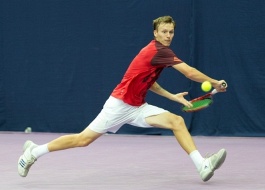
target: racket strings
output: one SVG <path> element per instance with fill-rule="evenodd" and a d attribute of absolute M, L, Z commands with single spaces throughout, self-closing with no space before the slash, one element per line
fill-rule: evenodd
<path fill-rule="evenodd" d="M 212 99 L 206 99 L 202 100 L 196 101 L 191 104 L 193 104 L 193 108 L 202 107 L 203 106 L 207 106 L 211 104 L 212 103 Z"/>
<path fill-rule="evenodd" d="M 187 111 L 185 112 L 192 111 L 196 111 L 207 107 L 214 101 L 210 98 L 205 98 L 207 99 L 199 100 L 192 102 L 193 106 L 194 107 L 189 108 L 185 106 L 184 108 L 183 106 L 183 111 Z"/>

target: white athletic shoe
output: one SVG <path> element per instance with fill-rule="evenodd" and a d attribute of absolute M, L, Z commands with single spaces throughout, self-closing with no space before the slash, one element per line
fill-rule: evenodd
<path fill-rule="evenodd" d="M 199 172 L 201 177 L 203 181 L 207 181 L 214 175 L 214 171 L 220 167 L 224 162 L 227 154 L 225 149 L 222 149 L 217 152 L 219 153 L 214 154 L 211 156 L 205 159 Z"/>
<path fill-rule="evenodd" d="M 24 143 L 23 150 L 23 155 L 21 155 L 18 161 L 18 172 L 20 176 L 25 177 L 26 177 L 28 173 L 30 168 L 34 163 L 37 159 L 31 154 L 32 149 L 33 149 L 38 146 L 37 145 L 31 141 L 27 141 Z"/>

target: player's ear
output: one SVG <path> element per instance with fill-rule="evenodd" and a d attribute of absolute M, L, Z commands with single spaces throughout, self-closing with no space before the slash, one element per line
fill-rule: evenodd
<path fill-rule="evenodd" d="M 153 32 L 154 34 L 155 39 L 157 36 L 157 30 L 154 30 Z"/>

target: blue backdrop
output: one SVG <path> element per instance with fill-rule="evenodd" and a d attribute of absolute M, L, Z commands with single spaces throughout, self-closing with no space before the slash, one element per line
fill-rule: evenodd
<path fill-rule="evenodd" d="M 179 58 L 214 78 L 227 80 L 229 86 L 228 92 L 216 95 L 214 105 L 208 109 L 193 114 L 180 112 L 180 105 L 158 96 L 150 92 L 147 97 L 148 102 L 162 107 L 183 116 L 192 135 L 231 136 L 265 136 L 265 113 L 263 109 L 265 105 L 265 4 L 264 0 L 217 0 L 213 1 L 209 0 L 111 0 L 55 0 L 0 0 L 0 114 L 0 131 L 23 131 L 27 127 L 32 127 L 33 131 L 42 132 L 79 132 L 90 123 L 99 112 L 112 90 L 120 81 L 130 62 L 143 46 L 153 39 L 152 20 L 163 15 L 172 15 L 177 23 L 174 41 L 171 47 Z M 173 69 L 166 69 L 158 81 L 162 86 L 172 92 L 189 91 L 189 98 L 193 98 L 203 94 L 199 84 L 190 81 Z M 171 135 L 172 131 L 157 129 L 145 129 L 137 128 L 126 125 L 117 133 L 136 134 L 154 134 Z"/>

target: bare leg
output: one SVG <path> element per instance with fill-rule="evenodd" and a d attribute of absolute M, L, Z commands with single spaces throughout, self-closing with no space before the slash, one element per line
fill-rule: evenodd
<path fill-rule="evenodd" d="M 102 134 L 94 132 L 88 128 L 85 129 L 85 130 L 78 134 L 74 134 L 66 135 L 60 137 L 48 143 L 48 149 L 50 152 L 55 151 L 61 150 L 78 147 L 82 147 L 87 146 L 101 136 Z"/>
<path fill-rule="evenodd" d="M 149 116 L 151 117 L 146 118 L 146 122 L 150 125 L 157 127 L 168 129 L 171 129 L 173 132 L 177 140 L 182 148 L 189 154 L 193 151 L 197 149 L 193 140 L 189 132 L 188 131 L 184 121 L 182 117 L 176 115 L 168 112 L 162 114 L 154 116 Z"/>
<path fill-rule="evenodd" d="M 174 130 L 173 131 L 173 132 L 176 138 L 181 146 L 186 152 L 188 154 L 189 154 L 195 150 L 197 149 L 193 140 L 190 134 L 186 128 L 185 126 L 185 129 L 181 130 L 182 131 L 176 130 L 178 131 Z"/>
<path fill-rule="evenodd" d="M 188 153 L 195 165 L 199 173 L 201 178 L 203 181 L 207 181 L 214 175 L 214 171 L 220 167 L 223 163 L 225 161 L 226 155 L 226 151 L 225 149 L 221 149 L 218 153 L 214 154 L 210 157 L 205 159 L 202 157 L 197 149 L 191 136 L 187 129 L 184 121 L 182 117 L 176 115 L 171 113 L 164 113 L 159 115 L 146 118 L 146 122 L 151 125 L 154 126 L 162 128 L 171 129 L 173 132 L 177 140 L 183 149 Z"/>
<path fill-rule="evenodd" d="M 39 157 L 49 152 L 67 149 L 77 147 L 82 147 L 87 146 L 101 136 L 102 134 L 94 132 L 88 128 L 87 127 L 84 131 L 78 134 L 66 135 L 60 137 L 46 144 L 38 146 L 31 141 L 27 141 L 24 145 L 25 149 L 23 155 L 21 155 L 18 161 L 18 172 L 20 176 L 25 177 L 26 177 L 28 173 L 30 168 Z"/>

